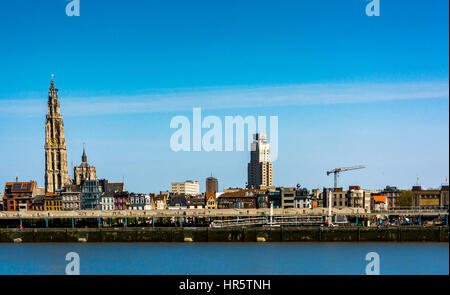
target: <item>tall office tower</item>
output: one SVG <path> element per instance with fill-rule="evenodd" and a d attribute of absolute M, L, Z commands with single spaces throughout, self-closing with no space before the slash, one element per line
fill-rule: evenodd
<path fill-rule="evenodd" d="M 254 140 L 251 146 L 251 157 L 250 161 L 248 165 L 248 187 L 250 188 L 265 189 L 273 186 L 273 167 L 270 161 L 270 145 L 267 139 L 267 135 L 264 133 L 258 133 L 253 135 Z"/>
<path fill-rule="evenodd" d="M 45 192 L 54 192 L 62 189 L 67 185 L 71 183 L 68 174 L 67 159 L 67 155 L 64 132 L 64 126 L 61 113 L 60 115 L 60 105 L 58 99 L 58 89 L 55 88 L 53 77 L 52 78 L 50 89 L 48 96 L 48 114 L 46 115 L 45 132 L 45 157 L 46 161 L 45 176 Z"/>
<path fill-rule="evenodd" d="M 206 192 L 217 193 L 218 191 L 218 179 L 215 178 L 211 176 L 206 178 Z"/>

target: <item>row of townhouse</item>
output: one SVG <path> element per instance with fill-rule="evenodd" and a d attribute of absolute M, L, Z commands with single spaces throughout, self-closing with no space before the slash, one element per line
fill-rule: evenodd
<path fill-rule="evenodd" d="M 349 186 L 348 190 L 343 190 L 343 188 L 336 188 L 332 189 L 326 188 L 322 190 L 314 189 L 310 191 L 297 185 L 296 187 L 278 187 L 274 189 L 263 190 L 247 189 L 237 189 L 239 188 L 225 190 L 214 197 L 207 198 L 207 208 L 214 208 L 223 209 L 238 208 L 242 209 L 251 208 L 269 208 L 271 204 L 275 208 L 291 209 L 290 208 L 302 209 L 327 208 L 330 204 L 334 208 L 342 209 L 347 208 L 357 208 L 365 210 L 366 212 L 388 210 L 399 208 L 401 191 L 395 187 L 389 186 L 381 190 L 371 190 L 363 189 L 359 186 Z M 446 204 L 448 205 L 448 186 L 443 186 L 438 190 L 429 190 L 421 191 L 415 188 L 415 196 L 428 196 L 428 199 L 422 198 L 420 204 L 435 204 L 435 206 Z M 414 197 L 415 202 L 419 205 L 418 197 Z"/>
<path fill-rule="evenodd" d="M 400 190 L 396 187 L 388 186 L 384 189 L 380 190 L 368 190 L 362 189 L 358 186 L 350 186 L 346 192 L 342 188 L 332 189 L 324 189 L 322 196 L 324 203 L 324 207 L 328 206 L 327 197 L 330 193 L 331 197 L 332 206 L 338 208 L 343 208 L 347 207 L 354 208 L 359 208 L 363 209 L 367 212 L 400 209 L 400 197 L 404 191 Z M 414 186 L 410 192 L 411 192 L 413 196 L 411 202 L 404 206 L 411 208 L 433 209 L 442 208 L 448 208 L 449 204 L 449 186 L 445 184 L 438 189 L 424 189 L 420 186 Z"/>
<path fill-rule="evenodd" d="M 399 207 L 399 202 L 402 191 L 395 187 L 389 186 L 382 190 L 374 191 L 363 189 L 358 186 L 350 186 L 347 191 L 340 188 L 330 189 L 326 188 L 309 190 L 298 185 L 294 187 L 280 187 L 268 189 L 226 189 L 222 192 L 208 192 L 196 195 L 164 191 L 157 194 L 137 194 L 124 191 L 124 183 L 111 183 L 106 180 L 90 180 L 85 182 L 80 186 L 74 186 L 64 191 L 58 191 L 54 193 L 46 193 L 34 181 L 24 182 L 7 182 L 0 202 L 2 211 L 24 211 L 28 210 L 41 211 L 108 210 L 199 209 L 233 209 L 268 208 L 272 207 L 286 209 L 295 208 L 299 209 L 326 208 L 330 205 L 334 208 L 359 208 L 368 212 L 394 209 Z M 423 189 L 419 186 L 414 186 L 411 191 L 413 195 L 410 206 L 430 209 L 448 207 L 449 197 L 449 185 L 443 185 L 438 189 Z"/>
<path fill-rule="evenodd" d="M 268 208 L 272 205 L 275 208 L 292 209 L 290 208 L 303 209 L 311 209 L 321 207 L 329 207 L 328 198 L 331 197 L 331 204 L 333 208 L 361 208 L 367 211 L 392 209 L 394 205 L 388 205 L 398 203 L 398 199 L 401 191 L 391 187 L 386 187 L 392 193 L 389 198 L 385 191 L 373 191 L 361 189 L 359 186 L 351 186 L 345 192 L 342 188 L 330 189 L 325 188 L 321 192 L 318 188 L 311 191 L 298 185 L 295 187 L 279 187 L 272 189 L 247 189 L 235 188 L 225 189 L 224 192 L 209 192 L 195 196 L 165 192 L 160 192 L 160 194 L 155 196 L 155 201 L 160 205 L 155 205 L 155 208 L 162 209 L 191 209 L 196 208 L 219 209 L 247 209 Z M 192 203 L 196 201 L 196 206 Z"/>
<path fill-rule="evenodd" d="M 313 208 L 319 206 L 318 196 L 313 195 L 305 188 L 301 188 L 299 184 L 297 187 L 281 187 L 269 189 L 227 189 L 222 193 L 217 194 L 216 198 L 211 197 L 207 199 L 209 209 L 214 204 L 216 209 L 229 209 L 234 208 L 239 209 L 262 208 L 269 208 L 273 205 L 273 208 L 283 208 L 287 209 L 292 208 Z"/>
<path fill-rule="evenodd" d="M 49 192 L 45 193 L 43 189 L 38 187 L 35 181 L 25 182 L 17 182 L 6 183 L 2 200 L 2 206 L 4 211 L 62 211 L 85 210 L 151 210 L 151 199 L 149 195 L 129 193 L 124 190 L 124 183 L 110 183 L 106 180 L 90 180 L 85 182 L 79 187 L 75 186 L 71 187 L 66 191 Z"/>

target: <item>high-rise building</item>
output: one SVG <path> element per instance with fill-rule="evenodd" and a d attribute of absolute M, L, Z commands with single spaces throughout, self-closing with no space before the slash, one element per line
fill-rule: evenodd
<path fill-rule="evenodd" d="M 218 179 L 211 176 L 206 178 L 206 192 L 209 193 L 217 193 L 218 191 Z"/>
<path fill-rule="evenodd" d="M 270 161 L 270 145 L 267 139 L 267 135 L 264 133 L 258 133 L 253 135 L 254 140 L 251 146 L 251 156 L 250 161 L 248 165 L 248 184 L 247 184 L 249 188 L 264 189 L 273 187 L 273 167 Z"/>
<path fill-rule="evenodd" d="M 191 195 L 195 195 L 199 194 L 199 185 L 198 181 L 186 180 L 188 181 L 182 182 L 177 182 L 171 183 L 171 192 L 177 194 Z"/>
<path fill-rule="evenodd" d="M 82 163 L 78 166 L 74 167 L 74 184 L 81 186 L 84 181 L 91 180 L 96 180 L 97 178 L 96 173 L 96 169 L 94 166 L 90 166 L 87 161 L 87 157 L 85 152 L 85 148 L 83 147 Z"/>
<path fill-rule="evenodd" d="M 45 178 L 45 192 L 54 192 L 58 190 L 62 190 L 66 185 L 71 184 L 68 174 L 67 155 L 64 132 L 64 126 L 62 116 L 60 112 L 60 106 L 58 98 L 58 89 L 56 89 L 52 78 L 50 89 L 48 96 L 48 114 L 46 115 L 45 134 L 45 157 L 46 161 Z"/>

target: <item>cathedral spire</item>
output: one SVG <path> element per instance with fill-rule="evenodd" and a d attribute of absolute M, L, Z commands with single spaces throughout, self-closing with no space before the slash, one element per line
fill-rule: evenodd
<path fill-rule="evenodd" d="M 85 181 L 90 180 L 96 180 L 97 178 L 96 173 L 96 169 L 94 166 L 90 166 L 87 162 L 87 158 L 85 150 L 85 143 L 83 143 L 83 147 L 82 162 L 79 166 L 74 167 L 74 184 L 81 186 Z"/>
<path fill-rule="evenodd" d="M 87 155 L 86 157 L 84 142 L 83 144 L 83 150 L 82 161 L 83 163 L 87 163 Z"/>
<path fill-rule="evenodd" d="M 51 77 L 52 75 L 50 90 L 52 92 L 54 92 L 55 88 L 54 81 L 54 75 L 52 72 Z"/>

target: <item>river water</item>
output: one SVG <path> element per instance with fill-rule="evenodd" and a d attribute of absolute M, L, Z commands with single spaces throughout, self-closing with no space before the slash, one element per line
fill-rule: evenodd
<path fill-rule="evenodd" d="M 364 275 L 367 264 L 366 255 L 370 252 L 376 252 L 380 258 L 380 275 L 400 274 L 406 275 L 417 274 L 449 274 L 449 243 L 443 243 L 195 243 L 103 244 L 0 244 L 0 274 L 64 274 L 68 262 L 65 260 L 67 252 L 77 252 L 80 258 L 80 274 L 157 274 L 180 275 L 214 274 L 223 275 L 231 274 L 246 275 L 309 275 L 347 274 Z"/>

